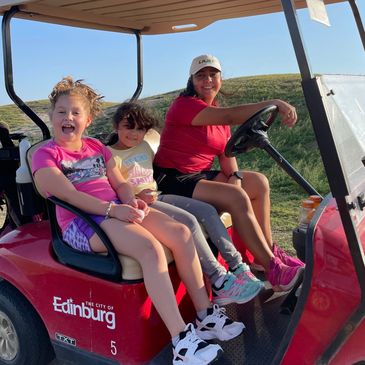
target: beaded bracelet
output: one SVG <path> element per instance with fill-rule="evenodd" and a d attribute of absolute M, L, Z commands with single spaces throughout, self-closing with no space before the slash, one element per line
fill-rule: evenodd
<path fill-rule="evenodd" d="M 111 218 L 110 214 L 113 203 L 114 202 L 109 202 L 109 204 L 106 210 L 105 215 L 106 219 Z"/>

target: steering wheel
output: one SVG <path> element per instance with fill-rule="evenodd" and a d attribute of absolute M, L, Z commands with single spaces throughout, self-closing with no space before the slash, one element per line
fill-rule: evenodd
<path fill-rule="evenodd" d="M 247 152 L 254 148 L 262 148 L 269 143 L 268 138 L 267 131 L 277 116 L 278 112 L 278 107 L 274 105 L 270 105 L 257 112 L 241 125 L 235 131 L 227 143 L 225 149 L 225 155 L 228 157 L 232 157 L 238 154 Z"/>

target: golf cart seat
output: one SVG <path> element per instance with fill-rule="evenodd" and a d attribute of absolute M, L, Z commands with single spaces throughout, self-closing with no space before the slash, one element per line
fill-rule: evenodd
<path fill-rule="evenodd" d="M 51 228 L 52 240 L 52 246 L 55 254 L 61 263 L 81 271 L 113 281 L 128 280 L 139 280 L 143 278 L 142 270 L 138 262 L 129 256 L 119 255 L 103 230 L 90 218 L 82 211 L 76 207 L 55 197 L 46 197 L 46 194 L 39 189 L 33 180 L 36 191 L 46 200 Z M 97 254 L 79 251 L 74 249 L 63 240 L 61 231 L 56 218 L 56 206 L 58 205 L 72 212 L 86 221 L 93 229 L 103 242 L 107 249 L 107 254 Z M 30 170 L 34 152 L 49 140 L 44 140 L 30 147 L 27 153 L 27 160 Z M 168 264 L 174 260 L 171 251 L 163 245 Z"/>

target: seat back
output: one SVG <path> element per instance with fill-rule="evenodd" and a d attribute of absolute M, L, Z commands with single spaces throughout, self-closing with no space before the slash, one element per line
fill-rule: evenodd
<path fill-rule="evenodd" d="M 117 282 L 121 281 L 122 271 L 122 267 L 119 260 L 118 254 L 104 231 L 86 214 L 77 208 L 66 203 L 61 200 L 54 197 L 47 198 L 47 204 L 51 228 L 52 240 L 53 249 L 59 261 L 66 265 L 90 274 L 109 280 Z M 60 229 L 57 223 L 56 212 L 56 205 L 68 210 L 85 220 L 99 237 L 107 248 L 107 254 L 98 254 L 78 251 L 69 246 L 63 239 Z"/>
<path fill-rule="evenodd" d="M 156 153 L 160 142 L 160 135 L 155 129 L 151 129 L 145 134 L 144 139 L 144 140 L 148 142 L 154 153 Z"/>

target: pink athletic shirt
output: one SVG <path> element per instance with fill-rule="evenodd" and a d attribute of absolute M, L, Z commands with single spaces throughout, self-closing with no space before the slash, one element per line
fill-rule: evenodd
<path fill-rule="evenodd" d="M 211 169 L 215 157 L 224 153 L 225 146 L 231 134 L 230 127 L 226 125 L 198 126 L 192 126 L 191 123 L 198 113 L 209 105 L 199 98 L 193 97 L 179 96 L 171 105 L 166 115 L 165 125 L 162 132 L 159 148 L 154 159 L 154 163 L 159 167 L 176 169 L 183 173 L 191 173 Z"/>
<path fill-rule="evenodd" d="M 106 175 L 106 164 L 112 156 L 110 150 L 97 140 L 92 138 L 83 138 L 81 151 L 71 151 L 63 148 L 51 140 L 35 152 L 32 159 L 32 174 L 42 168 L 57 167 L 69 179 L 78 191 L 84 192 L 105 201 L 111 201 L 117 199 L 116 193 L 111 186 Z M 57 220 L 63 232 L 69 224 L 76 216 L 65 209 L 57 207 Z"/>

